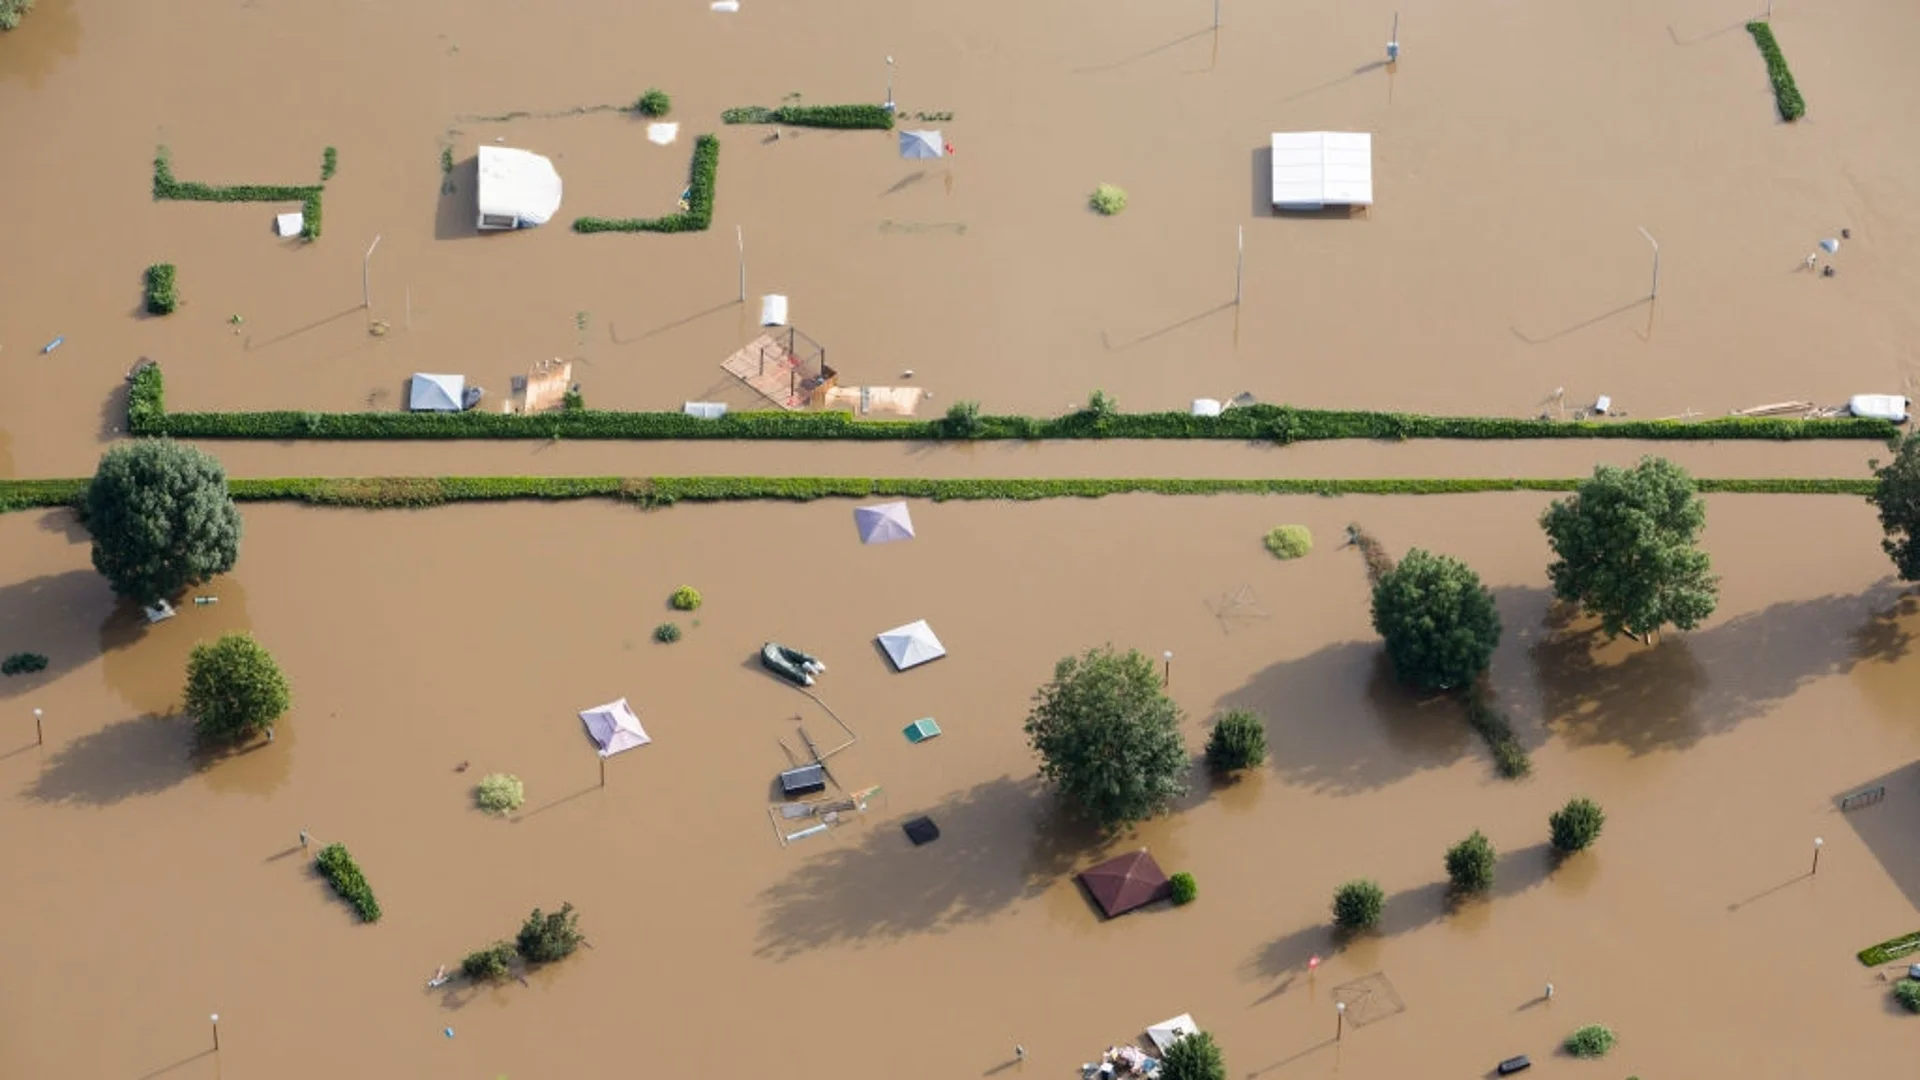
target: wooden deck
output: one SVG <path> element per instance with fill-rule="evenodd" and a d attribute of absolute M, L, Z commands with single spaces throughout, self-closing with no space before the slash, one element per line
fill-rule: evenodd
<path fill-rule="evenodd" d="M 806 395 L 795 393 L 795 369 L 797 363 L 771 334 L 763 334 L 721 363 L 724 369 L 781 408 L 798 411 L 807 407 Z"/>

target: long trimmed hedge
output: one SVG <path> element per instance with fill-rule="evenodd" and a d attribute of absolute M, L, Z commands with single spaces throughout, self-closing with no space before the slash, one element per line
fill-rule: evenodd
<path fill-rule="evenodd" d="M 1756 19 L 1747 23 L 1746 28 L 1754 39 L 1765 61 L 1775 98 L 1778 113 L 1783 121 L 1794 122 L 1805 115 L 1805 104 L 1769 23 Z"/>
<path fill-rule="evenodd" d="M 723 110 L 722 119 L 725 124 L 779 124 L 797 127 L 891 130 L 894 125 L 894 113 L 881 105 L 855 104 L 814 106 L 790 105 L 773 108 L 750 106 Z"/>
<path fill-rule="evenodd" d="M 709 421 L 675 412 L 618 412 L 586 409 L 527 415 L 475 411 L 456 413 L 328 413 L 289 411 L 169 414 L 164 407 L 164 379 L 156 363 L 137 372 L 129 399 L 129 430 L 136 435 L 205 439 L 339 440 L 460 439 L 527 439 L 925 441 L 958 438 L 945 420 L 863 420 L 843 412 L 736 412 Z M 1820 419 L 1728 418 L 1694 421 L 1551 421 L 1309 409 L 1257 404 L 1207 418 L 1177 412 L 1097 415 L 1084 411 L 1055 418 L 979 415 L 964 438 L 983 440 L 1143 439 L 1219 439 L 1286 443 L 1336 439 L 1509 439 L 1596 438 L 1651 440 L 1739 440 L 1896 439 L 1901 429 L 1887 421 L 1855 418 Z"/>
<path fill-rule="evenodd" d="M 149 266 L 145 274 L 145 310 L 150 314 L 158 316 L 172 313 L 177 308 L 176 279 L 176 268 L 174 264 L 160 263 Z"/>
<path fill-rule="evenodd" d="M 241 202 L 302 202 L 304 221 L 301 237 L 311 240 L 321 235 L 321 205 L 324 185 L 242 185 L 220 186 L 177 180 L 171 170 L 170 151 L 162 144 L 157 149 L 154 161 L 153 196 L 155 200 L 190 201 L 234 203 Z M 323 157 L 323 173 L 329 171 L 337 160 L 330 152 Z"/>
<path fill-rule="evenodd" d="M 621 232 L 648 232 L 671 233 L 704 231 L 710 227 L 714 207 L 719 149 L 719 141 L 715 135 L 703 134 L 696 138 L 690 169 L 688 208 L 678 213 L 658 218 L 611 219 L 594 217 L 582 217 L 574 220 L 572 227 L 576 233 Z"/>
<path fill-rule="evenodd" d="M 358 865 L 341 843 L 331 843 L 318 852 L 315 862 L 316 868 L 340 896 L 351 904 L 364 922 L 377 922 L 382 914 L 380 906 Z"/>

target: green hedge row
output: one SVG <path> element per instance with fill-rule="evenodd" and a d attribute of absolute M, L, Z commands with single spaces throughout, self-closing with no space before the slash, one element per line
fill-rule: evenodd
<path fill-rule="evenodd" d="M 882 105 L 857 104 L 812 106 L 788 105 L 775 108 L 752 106 L 727 109 L 722 114 L 723 122 L 729 124 L 781 124 L 789 126 L 846 129 L 867 129 L 890 130 L 894 125 L 894 114 Z"/>
<path fill-rule="evenodd" d="M 351 904 L 364 922 L 376 922 L 382 915 L 381 909 L 361 870 L 342 844 L 335 843 L 325 846 L 319 853 L 315 862 L 316 868 L 339 895 Z"/>
<path fill-rule="evenodd" d="M 164 315 L 172 313 L 177 308 L 176 281 L 176 267 L 172 264 L 154 264 L 147 269 L 145 277 L 145 309 L 149 314 Z"/>
<path fill-rule="evenodd" d="M 690 171 L 688 209 L 665 217 L 646 219 L 638 218 L 616 219 L 585 217 L 575 219 L 571 227 L 577 233 L 622 232 L 649 232 L 672 233 L 704 231 L 710 227 L 714 206 L 719 150 L 719 141 L 715 135 L 703 134 L 696 138 Z"/>
<path fill-rule="evenodd" d="M 302 236 L 309 240 L 318 238 L 321 233 L 321 197 L 324 189 L 323 185 L 245 185 L 219 186 L 177 180 L 172 173 L 169 149 L 163 145 L 158 147 L 154 161 L 153 196 L 157 200 L 217 202 L 299 202 L 303 204 L 304 222 Z M 323 159 L 323 172 L 334 162 L 330 156 Z"/>
<path fill-rule="evenodd" d="M 1753 37 L 1766 63 L 1779 115 L 1783 121 L 1792 122 L 1804 116 L 1805 104 L 1768 22 L 1756 20 L 1747 23 L 1746 28 Z"/>
<path fill-rule="evenodd" d="M 1906 957 L 1920 949 L 1920 930 L 1879 943 L 1862 950 L 1856 954 L 1858 960 L 1865 966 L 1877 966 Z"/>

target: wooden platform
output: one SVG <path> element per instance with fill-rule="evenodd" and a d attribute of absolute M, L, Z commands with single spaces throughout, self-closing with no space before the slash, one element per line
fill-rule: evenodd
<path fill-rule="evenodd" d="M 777 339 L 770 334 L 763 334 L 725 360 L 721 366 L 728 372 L 783 409 L 799 411 L 808 404 L 805 394 L 795 392 L 798 361 L 785 351 Z"/>

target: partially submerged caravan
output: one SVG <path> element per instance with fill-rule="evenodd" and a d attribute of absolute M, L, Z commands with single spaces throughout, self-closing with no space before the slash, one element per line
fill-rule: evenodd
<path fill-rule="evenodd" d="M 478 149 L 477 228 L 483 231 L 513 230 L 547 224 L 562 202 L 562 181 L 549 158 L 528 151 L 505 147 L 483 146 Z"/>

